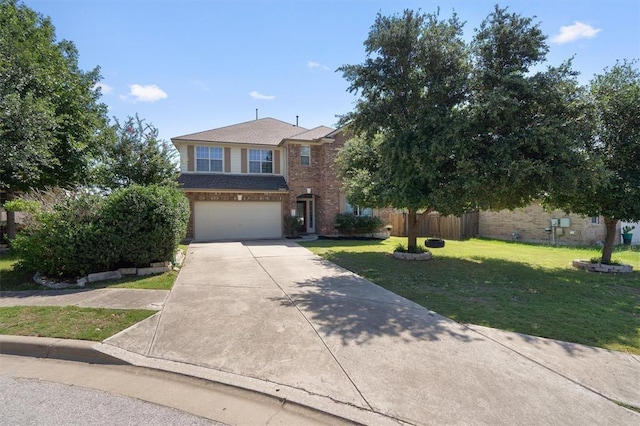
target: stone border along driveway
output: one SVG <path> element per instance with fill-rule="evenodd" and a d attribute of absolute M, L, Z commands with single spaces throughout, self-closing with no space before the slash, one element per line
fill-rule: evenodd
<path fill-rule="evenodd" d="M 184 254 L 182 250 L 177 250 L 176 255 L 175 264 L 167 261 L 161 262 L 151 262 L 148 267 L 136 268 L 119 268 L 118 270 L 93 273 L 89 274 L 85 277 L 78 278 L 75 283 L 66 281 L 58 281 L 49 278 L 39 272 L 34 275 L 33 279 L 37 284 L 42 285 L 50 289 L 84 288 L 86 284 L 95 282 L 120 279 L 126 277 L 160 274 L 174 270 L 178 270 L 184 260 Z"/>

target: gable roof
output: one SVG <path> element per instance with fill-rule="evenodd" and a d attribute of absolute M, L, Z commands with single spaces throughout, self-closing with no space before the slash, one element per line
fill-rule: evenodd
<path fill-rule="evenodd" d="M 242 144 L 256 144 L 277 146 L 285 139 L 301 133 L 306 133 L 308 129 L 278 120 L 271 118 L 260 119 L 200 132 L 172 138 L 172 141 L 186 140 L 195 141 L 227 143 Z"/>
<path fill-rule="evenodd" d="M 186 135 L 171 138 L 172 142 L 181 141 L 194 141 L 239 144 L 265 145 L 278 146 L 286 139 L 300 141 L 317 141 L 326 137 L 330 137 L 335 130 L 326 126 L 319 126 L 312 129 L 308 129 L 269 117 L 260 119 Z"/>
<path fill-rule="evenodd" d="M 311 141 L 318 140 L 326 137 L 335 130 L 331 128 L 326 126 L 319 126 L 314 128 L 295 135 L 288 138 L 292 140 Z"/>

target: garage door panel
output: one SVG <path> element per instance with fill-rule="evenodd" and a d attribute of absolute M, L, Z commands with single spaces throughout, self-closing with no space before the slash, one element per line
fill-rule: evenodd
<path fill-rule="evenodd" d="M 195 202 L 194 207 L 194 239 L 203 240 L 234 239 L 248 239 L 281 238 L 281 202 Z"/>

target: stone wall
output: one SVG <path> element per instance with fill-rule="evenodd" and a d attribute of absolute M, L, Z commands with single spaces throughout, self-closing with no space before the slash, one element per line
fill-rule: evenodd
<path fill-rule="evenodd" d="M 595 221 L 590 217 L 584 217 L 573 214 L 568 215 L 564 212 L 559 210 L 548 212 L 544 210 L 540 204 L 536 203 L 525 208 L 517 209 L 513 211 L 505 210 L 496 212 L 484 211 L 479 212 L 479 237 L 507 240 L 517 240 L 526 242 L 549 243 L 557 242 L 558 244 L 577 245 L 592 245 L 604 240 L 606 235 L 606 230 L 603 217 L 598 217 Z M 551 218 L 568 218 L 570 222 L 570 227 L 556 227 L 556 242 L 551 234 L 544 229 L 551 228 Z"/>

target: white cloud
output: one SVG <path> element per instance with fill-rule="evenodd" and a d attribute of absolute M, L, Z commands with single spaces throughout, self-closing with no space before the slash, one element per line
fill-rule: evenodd
<path fill-rule="evenodd" d="M 562 44 L 575 41 L 579 39 L 587 38 L 592 38 L 596 36 L 602 29 L 597 29 L 587 24 L 577 21 L 575 21 L 573 25 L 566 26 L 562 26 L 559 33 L 551 38 L 551 41 L 558 44 Z"/>
<path fill-rule="evenodd" d="M 275 96 L 271 95 L 265 95 L 258 92 L 254 90 L 255 91 L 250 92 L 249 94 L 252 98 L 260 100 L 270 100 L 275 98 Z"/>
<path fill-rule="evenodd" d="M 131 91 L 125 96 L 121 96 L 121 99 L 126 100 L 133 99 L 134 102 L 154 102 L 168 97 L 167 93 L 165 92 L 156 85 L 144 85 L 134 84 L 129 86 Z"/>
<path fill-rule="evenodd" d="M 102 94 L 105 95 L 110 94 L 113 92 L 114 88 L 105 83 L 97 83 L 94 87 L 94 89 L 100 88 Z"/>
<path fill-rule="evenodd" d="M 307 63 L 307 67 L 310 69 L 318 69 L 329 70 L 329 67 L 318 62 L 312 61 L 308 61 Z"/>

